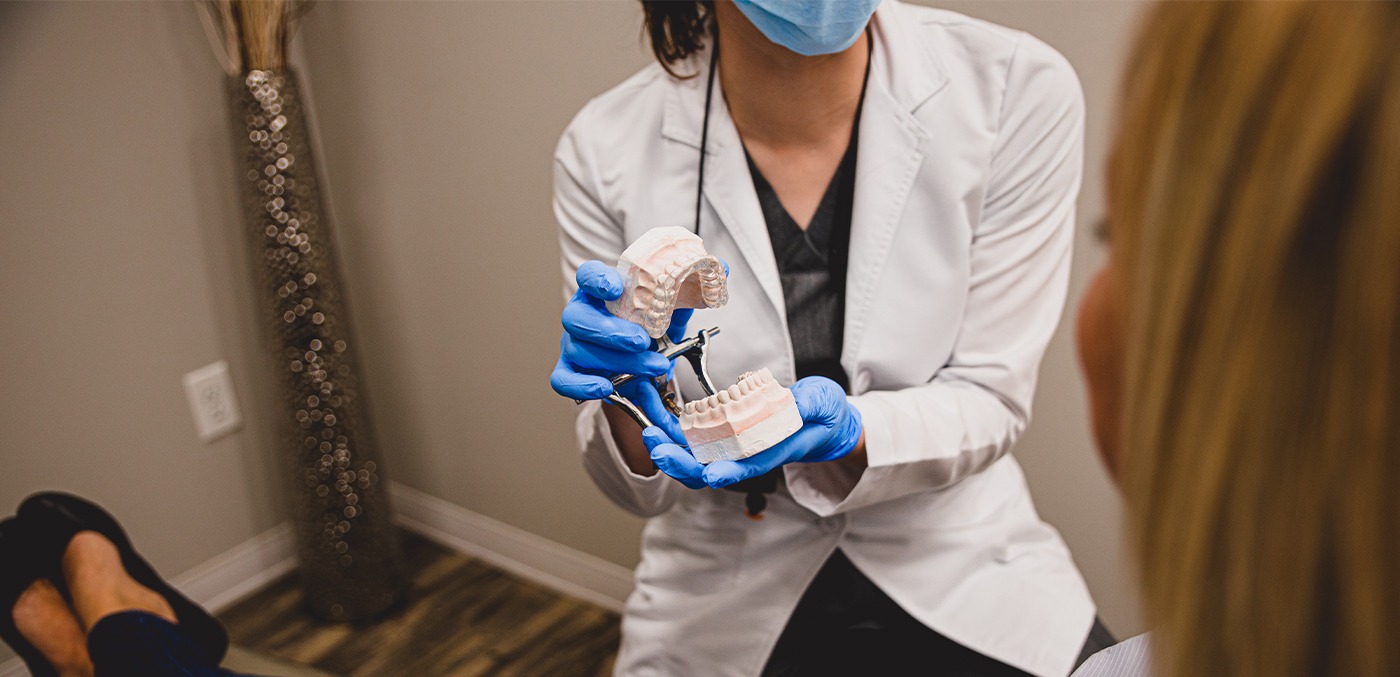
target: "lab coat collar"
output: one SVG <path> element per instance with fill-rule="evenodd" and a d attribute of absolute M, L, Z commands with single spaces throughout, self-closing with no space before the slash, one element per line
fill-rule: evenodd
<path fill-rule="evenodd" d="M 884 0 L 873 17 L 872 29 L 876 39 L 872 55 L 870 82 L 882 85 L 883 91 L 897 102 L 901 108 L 912 113 L 941 89 L 948 81 L 947 70 L 929 41 L 910 34 L 917 17 L 909 16 L 906 6 L 896 0 Z M 699 149 L 701 145 L 701 137 L 710 58 L 710 53 L 708 49 L 694 55 L 679 67 L 679 71 L 696 73 L 692 78 L 677 80 L 668 98 L 662 129 L 665 138 Z M 715 129 L 717 125 L 733 127 L 717 81 L 711 116 L 710 153 L 717 150 Z"/>
<path fill-rule="evenodd" d="M 928 42 L 913 35 L 915 17 L 908 16 L 904 6 L 895 0 L 884 0 L 874 17 L 872 59 L 860 124 L 856 187 L 847 286 L 847 313 L 843 365 L 852 369 L 874 287 L 923 155 L 928 134 L 912 113 L 941 90 L 948 81 L 947 72 Z M 703 192 L 706 201 L 733 239 L 786 329 L 785 307 L 779 274 L 740 138 L 717 82 L 711 107 Z M 708 50 L 691 58 L 686 65 L 696 76 L 675 82 L 666 102 L 662 131 L 664 138 L 695 148 L 697 165 L 703 123 L 710 56 Z M 713 226 L 702 216 L 702 229 Z"/>

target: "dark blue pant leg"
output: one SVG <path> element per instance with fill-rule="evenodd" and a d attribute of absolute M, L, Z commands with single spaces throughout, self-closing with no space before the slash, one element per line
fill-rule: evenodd
<path fill-rule="evenodd" d="M 110 615 L 99 620 L 88 633 L 88 650 L 95 668 L 96 677 L 240 677 L 235 673 L 220 668 L 211 661 L 179 626 L 152 614 L 138 611 L 128 611 Z"/>

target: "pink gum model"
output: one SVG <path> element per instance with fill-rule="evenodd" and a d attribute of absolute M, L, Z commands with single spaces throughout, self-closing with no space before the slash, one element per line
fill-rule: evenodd
<path fill-rule="evenodd" d="M 770 371 L 765 368 L 757 372 L 744 373 L 736 384 L 707 398 L 686 403 L 679 418 L 682 430 L 693 454 L 700 463 L 707 464 L 717 460 L 737 460 L 751 456 L 769 448 L 796 432 L 803 424 L 791 392 L 776 382 Z"/>

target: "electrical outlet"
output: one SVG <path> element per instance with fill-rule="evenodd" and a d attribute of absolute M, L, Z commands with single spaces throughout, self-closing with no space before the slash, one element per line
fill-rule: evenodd
<path fill-rule="evenodd" d="M 183 382 L 190 408 L 199 437 L 205 443 L 211 442 L 241 427 L 242 421 L 226 362 L 219 361 L 183 375 Z"/>

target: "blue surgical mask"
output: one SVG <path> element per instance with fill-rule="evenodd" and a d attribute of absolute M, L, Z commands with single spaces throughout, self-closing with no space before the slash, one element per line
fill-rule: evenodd
<path fill-rule="evenodd" d="M 799 54 L 810 56 L 838 53 L 852 47 L 866 26 L 881 0 L 734 0 L 734 3 L 769 40 Z"/>

